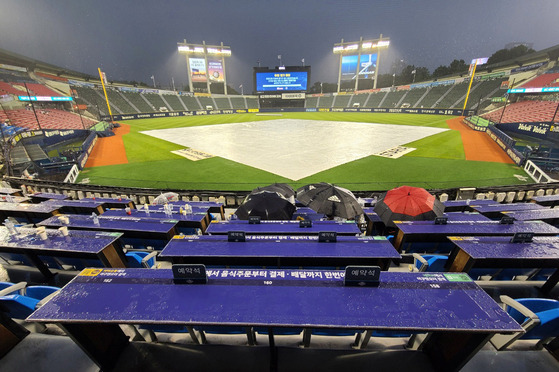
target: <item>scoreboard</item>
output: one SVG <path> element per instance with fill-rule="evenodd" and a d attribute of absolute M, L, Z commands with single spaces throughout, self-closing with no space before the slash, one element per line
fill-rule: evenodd
<path fill-rule="evenodd" d="M 308 84 L 310 81 L 310 66 L 283 66 L 272 69 L 257 67 L 254 68 L 254 90 L 256 93 L 277 92 L 306 92 L 308 89 Z"/>

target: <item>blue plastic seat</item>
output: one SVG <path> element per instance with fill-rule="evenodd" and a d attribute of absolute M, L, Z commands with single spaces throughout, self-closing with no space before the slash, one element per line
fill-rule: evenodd
<path fill-rule="evenodd" d="M 2 311 L 12 318 L 19 319 L 25 319 L 39 307 L 40 307 L 42 300 L 59 290 L 61 288 L 46 286 L 39 286 L 25 287 L 26 283 L 25 282 L 21 282 L 6 288 L 0 292 L 0 310 Z M 24 294 L 20 294 L 23 290 Z"/>
<path fill-rule="evenodd" d="M 127 258 L 127 267 L 134 268 L 152 268 L 156 267 L 156 257 L 159 252 L 155 251 L 151 252 L 135 251 L 130 251 L 125 254 Z"/>
<path fill-rule="evenodd" d="M 85 259 L 70 257 L 57 257 L 56 260 L 61 267 L 67 270 L 76 270 L 80 271 L 87 267 L 106 267 L 99 259 Z"/>
<path fill-rule="evenodd" d="M 329 336 L 354 336 L 361 331 L 350 329 L 340 329 L 336 328 L 326 329 L 313 329 L 305 328 L 303 334 L 303 339 L 301 345 L 304 347 L 309 347 L 310 345 L 312 335 Z"/>
<path fill-rule="evenodd" d="M 414 265 L 415 271 L 422 272 L 445 272 L 445 266 L 448 260 L 448 256 L 442 255 L 420 255 L 415 253 L 413 254 L 414 260 Z"/>
<path fill-rule="evenodd" d="M 145 330 L 149 333 L 149 337 L 153 341 L 157 341 L 157 336 L 156 338 L 155 332 L 162 333 L 190 333 L 191 337 L 195 343 L 200 344 L 199 340 L 197 338 L 193 333 L 192 328 L 182 325 L 176 324 L 141 324 L 136 327 L 141 330 Z"/>
<path fill-rule="evenodd" d="M 14 283 L 10 282 L 0 282 L 0 291 L 1 291 L 14 285 Z M 23 289 L 20 289 L 18 292 L 18 294 L 23 294 Z"/>
<path fill-rule="evenodd" d="M 551 275 L 553 275 L 557 269 L 553 268 L 546 268 L 544 269 L 538 270 L 533 276 L 529 278 L 529 280 L 540 281 L 547 281 Z"/>
<path fill-rule="evenodd" d="M 206 333 L 213 334 L 230 334 L 228 335 L 237 334 L 246 334 L 247 338 L 248 345 L 256 345 L 256 339 L 254 330 L 252 327 L 230 326 L 216 326 L 208 325 L 206 326 L 198 326 L 194 327 L 194 330 L 199 332 L 200 339 L 203 344 L 207 343 L 205 335 Z"/>
<path fill-rule="evenodd" d="M 520 276 L 525 276 L 530 277 L 536 273 L 537 269 L 529 268 L 507 268 L 502 270 L 492 277 L 492 280 L 513 280 Z"/>
<path fill-rule="evenodd" d="M 539 340 L 535 347 L 537 349 L 541 349 L 546 342 L 559 335 L 559 301 L 550 299 L 534 298 L 521 298 L 515 300 L 507 296 L 501 296 L 501 300 L 505 305 L 505 309 L 511 317 L 519 323 L 525 331 L 512 336 L 508 335 L 496 335 L 490 340 L 498 350 L 503 350 L 518 339 L 524 339 Z"/>

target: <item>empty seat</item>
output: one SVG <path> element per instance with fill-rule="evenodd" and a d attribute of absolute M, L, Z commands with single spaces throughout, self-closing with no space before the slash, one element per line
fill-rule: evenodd
<path fill-rule="evenodd" d="M 491 342 L 498 350 L 502 350 L 506 348 L 518 339 L 524 339 L 539 340 L 535 347 L 537 349 L 541 349 L 546 342 L 559 335 L 559 301 L 550 299 L 534 298 L 521 298 L 515 300 L 507 296 L 501 296 L 500 298 L 504 305 L 505 309 L 511 317 L 521 324 L 525 332 L 512 335 L 503 335 L 499 334 L 492 337 Z"/>

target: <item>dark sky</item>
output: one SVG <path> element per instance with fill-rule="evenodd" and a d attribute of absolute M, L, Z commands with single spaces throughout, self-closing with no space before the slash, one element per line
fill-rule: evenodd
<path fill-rule="evenodd" d="M 232 56 L 226 60 L 228 83 L 236 89 L 243 83 L 246 94 L 252 90 L 252 68 L 260 60 L 263 66 L 277 66 L 280 53 L 284 65 L 300 65 L 302 57 L 312 68 L 312 81 L 337 82 L 338 58 L 332 52 L 333 45 L 337 42 L 378 38 L 381 33 L 391 39 L 391 45 L 381 61 L 380 72 L 388 72 L 393 62 L 402 59 L 408 64 L 427 67 L 431 71 L 441 64 L 448 65 L 454 58 L 468 61 L 476 57 L 487 57 L 510 42 L 530 42 L 537 51 L 559 43 L 559 27 L 557 22 L 559 0 L 377 0 L 359 1 L 303 0 L 261 1 L 245 0 L 151 0 L 0 0 L 0 47 L 39 60 L 90 74 L 97 74 L 97 67 L 101 67 L 110 80 L 136 80 L 151 83 L 150 75 L 154 75 L 157 83 L 167 88 L 173 76 L 178 87 L 187 84 L 186 61 L 177 51 L 177 43 L 184 39 L 192 43 L 224 44 L 231 47 Z"/>

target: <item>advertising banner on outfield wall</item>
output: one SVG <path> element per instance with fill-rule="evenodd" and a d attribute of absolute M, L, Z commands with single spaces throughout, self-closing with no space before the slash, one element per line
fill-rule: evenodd
<path fill-rule="evenodd" d="M 114 121 L 152 118 L 188 116 L 224 114 L 243 113 L 272 112 L 363 112 L 386 113 L 402 113 L 419 114 L 448 115 L 457 116 L 462 115 L 462 109 L 424 109 L 402 108 L 393 109 L 383 108 L 320 108 L 316 109 L 294 108 L 285 108 L 283 109 L 247 109 L 225 110 L 203 110 L 191 111 L 169 112 L 146 113 L 140 114 L 118 115 L 113 115 Z M 465 116 L 470 116 L 475 114 L 475 110 L 465 110 Z M 102 116 L 100 120 L 110 121 L 110 116 Z"/>
<path fill-rule="evenodd" d="M 502 131 L 494 126 L 487 126 L 486 132 L 507 154 L 517 165 L 523 164 L 525 159 L 524 155 L 519 152 L 514 146 L 516 142 Z"/>
<path fill-rule="evenodd" d="M 536 122 L 519 122 L 515 123 L 497 124 L 496 127 L 506 133 L 510 132 L 525 136 L 533 137 L 539 139 L 543 139 L 555 143 L 559 143 L 559 126 L 552 124 L 548 123 Z"/>

